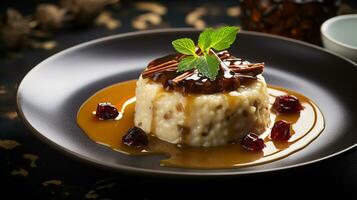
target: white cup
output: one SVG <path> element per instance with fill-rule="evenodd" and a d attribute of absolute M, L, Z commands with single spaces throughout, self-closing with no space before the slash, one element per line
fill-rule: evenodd
<path fill-rule="evenodd" d="M 323 44 L 325 48 L 334 52 L 350 59 L 357 62 L 357 14 L 352 14 L 348 15 L 343 15 L 331 18 L 324 22 L 321 27 L 321 36 Z"/>

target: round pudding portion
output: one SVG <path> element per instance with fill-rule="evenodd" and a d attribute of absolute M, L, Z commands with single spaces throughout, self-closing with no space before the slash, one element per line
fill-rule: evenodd
<path fill-rule="evenodd" d="M 135 120 L 135 125 L 143 129 L 146 133 L 157 137 L 162 140 L 176 144 L 181 144 L 191 146 L 201 146 L 205 147 L 220 146 L 239 141 L 244 135 L 250 132 L 258 134 L 263 133 L 270 123 L 269 104 L 269 98 L 266 83 L 262 75 L 257 75 L 254 80 L 248 82 L 231 91 L 226 91 L 210 94 L 203 94 L 191 93 L 187 94 L 174 90 L 168 90 L 164 88 L 163 84 L 141 76 L 137 82 L 136 93 Z"/>

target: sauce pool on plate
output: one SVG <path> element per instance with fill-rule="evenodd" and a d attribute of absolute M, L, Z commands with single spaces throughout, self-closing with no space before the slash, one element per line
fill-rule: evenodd
<path fill-rule="evenodd" d="M 298 93 L 276 86 L 268 86 L 270 106 L 274 103 L 275 97 L 283 95 L 293 95 L 297 97 L 304 108 L 298 114 L 278 114 L 272 110 L 271 115 L 271 123 L 264 133 L 260 135 L 266 146 L 262 151 L 249 151 L 243 148 L 240 143 L 216 147 L 192 147 L 175 145 L 150 136 L 148 146 L 140 149 L 126 146 L 122 142 L 122 137 L 128 130 L 134 126 L 135 96 L 136 80 L 131 80 L 113 85 L 103 89 L 96 93 L 83 104 L 78 112 L 77 119 L 78 124 L 88 137 L 97 143 L 104 145 L 122 153 L 132 155 L 155 154 L 164 154 L 168 157 L 160 161 L 160 165 L 165 166 L 206 169 L 229 168 L 249 166 L 269 162 L 283 158 L 303 148 L 313 141 L 323 130 L 325 125 L 323 116 L 316 104 L 306 97 Z M 274 122 L 281 120 L 289 122 L 292 128 L 292 134 L 287 142 L 282 142 L 274 141 L 269 137 Z M 116 120 L 99 120 L 93 114 L 99 102 L 110 102 L 119 110 L 120 114 Z M 229 99 L 229 92 L 227 96 Z"/>

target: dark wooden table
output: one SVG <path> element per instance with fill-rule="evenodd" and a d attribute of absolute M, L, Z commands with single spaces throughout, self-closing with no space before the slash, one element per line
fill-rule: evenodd
<path fill-rule="evenodd" d="M 135 31 L 138 27 L 134 28 L 132 23 L 138 16 L 148 12 L 138 10 L 134 3 L 125 1 L 123 6 L 113 11 L 121 23 L 120 27 L 113 30 L 98 26 L 61 31 L 55 34 L 53 39 L 58 43 L 57 47 L 51 50 L 26 50 L 15 54 L 1 53 L 0 62 L 0 199 L 13 199 L 17 197 L 36 197 L 42 199 L 119 199 L 124 195 L 136 199 L 148 199 L 171 198 L 162 192 L 171 193 L 173 197 L 188 197 L 188 192 L 193 192 L 201 196 L 220 195 L 233 195 L 237 197 L 248 194 L 252 197 L 263 195 L 270 195 L 277 197 L 284 193 L 288 193 L 304 197 L 309 191 L 319 195 L 323 194 L 336 193 L 348 197 L 357 197 L 357 150 L 355 149 L 334 158 L 308 166 L 299 168 L 266 174 L 260 174 L 228 178 L 218 177 L 208 179 L 160 177 L 144 177 L 128 174 L 114 173 L 88 165 L 61 153 L 53 149 L 33 136 L 23 125 L 17 116 L 15 99 L 17 86 L 26 73 L 38 63 L 53 54 L 74 45 L 93 39 L 114 34 Z M 169 11 L 161 16 L 162 22 L 157 25 L 144 28 L 181 27 L 193 26 L 184 19 L 190 13 L 202 8 L 207 9 L 209 13 L 201 18 L 207 26 L 228 25 L 239 25 L 239 2 L 234 0 L 220 1 L 200 1 L 161 1 L 161 4 Z M 38 1 L 14 1 L 10 0 L 1 5 L 0 11 L 4 11 L 5 5 L 16 7 L 26 13 L 30 13 Z"/>

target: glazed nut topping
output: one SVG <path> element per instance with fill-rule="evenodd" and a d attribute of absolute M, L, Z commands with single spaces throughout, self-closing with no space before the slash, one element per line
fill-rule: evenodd
<path fill-rule="evenodd" d="M 256 78 L 256 76 L 262 73 L 264 68 L 264 63 L 251 63 L 235 57 L 225 50 L 217 53 L 211 50 L 211 54 L 217 57 L 220 63 L 220 68 L 217 77 L 213 80 L 209 79 L 198 72 L 198 70 L 194 68 L 183 72 L 178 72 L 178 67 L 181 60 L 186 57 L 186 55 L 180 54 L 173 54 L 155 60 L 149 63 L 149 64 L 142 74 L 142 78 L 148 78 L 156 82 L 161 82 L 165 89 L 171 89 L 180 91 L 184 93 L 199 93 L 208 94 L 220 92 L 236 90 L 241 84 Z M 200 56 L 200 51 L 198 50 L 195 52 Z"/>

